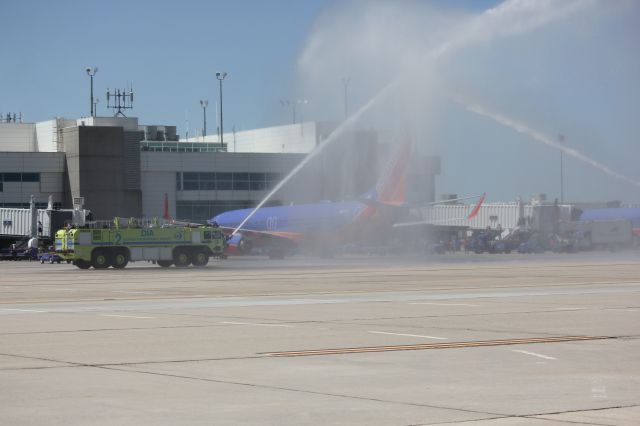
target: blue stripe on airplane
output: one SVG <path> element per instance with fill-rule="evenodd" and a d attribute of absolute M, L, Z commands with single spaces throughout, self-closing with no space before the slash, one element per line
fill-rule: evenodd
<path fill-rule="evenodd" d="M 341 202 L 335 203 L 327 202 L 323 203 L 305 204 L 289 206 L 266 207 L 260 208 L 243 227 L 242 229 L 265 232 L 281 232 L 304 233 L 318 231 L 328 228 L 338 229 L 354 221 L 357 216 L 367 206 L 359 202 Z M 236 228 L 254 209 L 241 209 L 222 213 L 210 219 L 209 223 L 215 222 L 220 226 L 228 228 Z"/>
<path fill-rule="evenodd" d="M 161 244 L 172 245 L 178 243 L 175 241 L 147 241 L 131 242 L 125 241 L 120 244 L 121 245 L 140 245 L 149 244 L 154 245 Z M 115 245 L 111 242 L 95 242 L 91 244 L 96 246 L 100 245 L 104 246 L 109 245 Z"/>

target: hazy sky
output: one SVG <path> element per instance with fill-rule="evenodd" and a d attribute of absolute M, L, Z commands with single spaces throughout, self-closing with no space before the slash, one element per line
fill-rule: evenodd
<path fill-rule="evenodd" d="M 75 117 L 89 114 L 89 79 L 84 70 L 86 66 L 99 66 L 95 84 L 99 115 L 108 115 L 104 94 L 107 88 L 122 88 L 132 82 L 136 97 L 132 114 L 146 124 L 174 124 L 184 136 L 187 116 L 191 135 L 203 125 L 199 99 L 209 99 L 208 130 L 214 134 L 218 88 L 215 72 L 221 69 L 230 73 L 224 83 L 225 130 L 240 130 L 291 122 L 291 110 L 281 105 L 283 99 L 308 99 L 298 114 L 309 120 L 341 120 L 344 114 L 342 77 L 349 77 L 349 109 L 352 114 L 395 82 L 388 95 L 380 96 L 362 115 L 359 125 L 376 128 L 391 142 L 409 132 L 415 135 L 422 152 L 442 155 L 442 175 L 438 177 L 438 192 L 474 193 L 487 191 L 491 200 L 510 200 L 543 192 L 552 198 L 559 196 L 559 151 L 484 116 L 476 115 L 451 98 L 464 98 L 556 140 L 560 132 L 569 147 L 632 180 L 639 181 L 640 96 L 640 3 L 633 1 L 558 0 L 474 1 L 332 1 L 328 0 L 214 1 L 26 1 L 4 2 L 0 16 L 0 36 L 4 43 L 0 74 L 0 112 L 22 112 L 27 121 L 42 121 L 56 116 Z M 565 200 L 623 200 L 640 202 L 640 188 L 565 154 Z"/>

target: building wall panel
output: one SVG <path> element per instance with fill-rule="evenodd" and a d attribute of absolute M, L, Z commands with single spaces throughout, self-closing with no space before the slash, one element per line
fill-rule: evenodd
<path fill-rule="evenodd" d="M 0 151 L 25 152 L 34 152 L 36 146 L 35 142 L 36 138 L 35 133 L 35 124 L 31 123 L 0 123 Z"/>
<path fill-rule="evenodd" d="M 144 217 L 162 217 L 164 210 L 164 195 L 167 194 L 169 199 L 169 213 L 175 218 L 176 184 L 176 179 L 175 172 L 143 172 L 141 175 L 142 201 L 142 213 Z"/>
<path fill-rule="evenodd" d="M 64 175 L 63 173 L 40 173 L 40 192 L 45 193 L 61 193 L 64 191 L 64 187 L 63 183 Z"/>
<path fill-rule="evenodd" d="M 13 152 L 0 152 L 0 172 L 64 172 L 64 153 Z"/>

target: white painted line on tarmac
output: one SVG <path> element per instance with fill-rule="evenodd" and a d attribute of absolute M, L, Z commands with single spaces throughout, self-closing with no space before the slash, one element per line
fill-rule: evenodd
<path fill-rule="evenodd" d="M 140 319 L 156 319 L 155 317 L 137 316 L 122 315 L 108 314 L 100 314 L 100 316 L 107 317 L 129 318 Z"/>
<path fill-rule="evenodd" d="M 111 292 L 115 293 L 134 294 L 143 294 L 148 295 L 155 294 L 155 292 L 136 291 L 118 290 L 114 290 Z"/>
<path fill-rule="evenodd" d="M 550 360 L 556 360 L 557 358 L 546 355 L 541 354 L 527 351 L 521 350 L 512 349 L 511 351 L 537 357 L 540 358 Z"/>
<path fill-rule="evenodd" d="M 615 311 L 632 312 L 638 312 L 638 309 L 630 308 L 606 308 L 604 310 L 611 311 Z"/>
<path fill-rule="evenodd" d="M 247 325 L 254 326 L 275 327 L 281 327 L 294 328 L 294 326 L 285 324 L 275 324 L 255 323 L 235 322 L 225 321 L 221 321 L 220 324 L 237 325 Z"/>
<path fill-rule="evenodd" d="M 4 308 L 3 310 L 10 311 L 22 312 L 39 313 L 47 313 L 48 311 L 37 310 L 25 309 L 8 308 Z"/>
<path fill-rule="evenodd" d="M 390 335 L 402 336 L 409 337 L 415 337 L 431 339 L 443 340 L 447 340 L 447 338 L 445 337 L 430 336 L 424 335 L 409 334 L 397 333 L 386 332 L 378 331 L 369 331 L 369 333 L 377 334 Z"/>
<path fill-rule="evenodd" d="M 409 304 L 414 305 L 424 305 L 445 306 L 465 306 L 476 307 L 481 306 L 476 304 L 456 303 L 441 303 L 421 302 L 415 302 Z"/>
<path fill-rule="evenodd" d="M 588 308 L 582 307 L 558 307 L 554 309 L 556 310 L 571 311 L 585 310 Z"/>
<path fill-rule="evenodd" d="M 55 288 L 52 290 L 57 291 L 75 291 L 78 289 L 68 288 Z"/>

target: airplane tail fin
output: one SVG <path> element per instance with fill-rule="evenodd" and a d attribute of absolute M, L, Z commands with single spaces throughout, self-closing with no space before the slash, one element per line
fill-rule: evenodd
<path fill-rule="evenodd" d="M 169 206 L 168 195 L 166 192 L 164 195 L 163 214 L 163 218 L 166 220 L 172 220 L 172 218 L 169 212 Z"/>
<path fill-rule="evenodd" d="M 468 215 L 467 219 L 470 220 L 476 217 L 478 214 L 482 204 L 484 201 L 486 194 L 487 193 L 483 193 L 475 207 L 473 208 L 472 212 Z"/>
<path fill-rule="evenodd" d="M 185 221 L 175 220 L 171 215 L 169 211 L 169 206 L 168 195 L 166 192 L 164 196 L 163 211 L 163 219 L 168 220 L 172 225 L 178 225 L 188 227 L 195 227 L 202 226 L 202 223 L 197 223 Z"/>
<path fill-rule="evenodd" d="M 365 202 L 367 201 L 394 206 L 399 206 L 404 204 L 406 200 L 406 185 L 408 168 L 413 141 L 410 139 L 399 145 L 388 162 L 382 174 L 375 187 L 363 196 Z"/>

